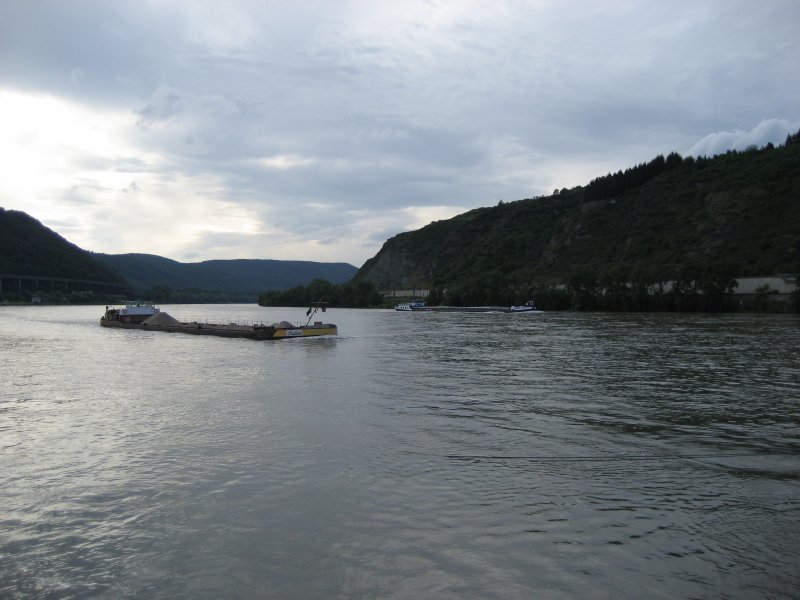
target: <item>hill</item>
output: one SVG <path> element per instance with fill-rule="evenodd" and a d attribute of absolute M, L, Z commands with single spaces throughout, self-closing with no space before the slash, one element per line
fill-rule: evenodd
<path fill-rule="evenodd" d="M 315 279 L 324 279 L 333 283 L 342 283 L 351 279 L 358 270 L 352 264 L 246 259 L 234 260 L 213 260 L 197 263 L 182 263 L 163 257 L 144 254 L 130 254 L 112 255 L 88 252 L 71 243 L 23 211 L 0 209 L 0 292 L 6 300 L 23 300 L 42 290 L 49 292 L 48 301 L 89 301 L 95 295 L 146 295 L 160 302 L 202 302 L 255 301 L 258 293 L 308 284 Z M 36 277 L 53 279 L 46 283 L 37 281 Z M 87 292 L 79 297 L 75 295 L 80 291 Z"/>
<path fill-rule="evenodd" d="M 573 284 L 582 279 L 590 284 L 639 281 L 651 284 L 679 278 L 688 271 L 715 271 L 738 276 L 797 272 L 800 268 L 800 133 L 788 137 L 785 145 L 733 152 L 711 158 L 685 159 L 675 153 L 595 180 L 586 185 L 545 197 L 527 199 L 474 210 L 389 239 L 376 256 L 366 262 L 355 278 L 373 283 L 380 289 L 448 289 L 451 295 L 470 296 L 472 302 L 492 301 L 491 295 L 503 290 L 558 284 Z"/>
<path fill-rule="evenodd" d="M 108 291 L 122 292 L 127 286 L 127 281 L 109 265 L 96 259 L 88 252 L 71 243 L 24 212 L 0 208 L 0 273 L 4 276 L 54 278 L 76 280 L 65 286 L 63 281 L 58 283 L 61 288 L 73 291 L 89 289 L 99 292 Z M 35 279 L 22 280 L 23 295 L 37 289 L 39 284 Z M 6 295 L 9 289 L 19 289 L 17 280 L 11 287 L 6 281 Z M 98 284 L 87 282 L 103 282 Z"/>
<path fill-rule="evenodd" d="M 183 263 L 159 256 L 144 254 L 94 254 L 98 259 L 118 271 L 140 292 L 161 287 L 173 290 L 203 290 L 213 292 L 234 292 L 254 295 L 260 292 L 285 289 L 299 285 L 304 285 L 317 278 L 325 279 L 333 283 L 342 283 L 352 278 L 358 270 L 348 263 L 321 263 L 305 261 L 262 260 L 256 259 L 212 260 L 196 263 Z"/>

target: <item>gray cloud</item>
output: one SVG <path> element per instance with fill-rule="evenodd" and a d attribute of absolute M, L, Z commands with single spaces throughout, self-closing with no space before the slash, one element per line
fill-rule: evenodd
<path fill-rule="evenodd" d="M 115 225 L 99 213 L 122 199 L 162 215 L 161 224 L 205 218 L 167 236 L 174 246 L 143 232 L 139 239 L 173 257 L 220 258 L 238 252 L 260 259 L 298 251 L 292 258 L 315 260 L 322 245 L 327 256 L 360 264 L 397 232 L 477 206 L 548 193 L 674 150 L 700 154 L 779 141 L 800 122 L 800 43 L 795 32 L 800 6 L 793 0 L 759 3 L 717 0 L 683 5 L 645 1 L 588 6 L 577 2 L 430 3 L 345 1 L 295 5 L 275 2 L 153 3 L 43 0 L 0 4 L 0 92 L 49 95 L 96 112 L 113 137 L 110 149 L 76 152 L 63 172 L 62 196 L 48 187 L 36 205 L 48 205 L 60 223 L 68 223 L 99 251 L 118 251 L 115 240 L 137 240 L 133 231 L 115 236 L 106 229 Z M 18 205 L 17 188 L 0 189 L 0 205 Z M 84 180 L 79 196 L 74 189 L 77 168 Z M 153 222 L 141 218 L 127 227 L 151 226 Z"/>

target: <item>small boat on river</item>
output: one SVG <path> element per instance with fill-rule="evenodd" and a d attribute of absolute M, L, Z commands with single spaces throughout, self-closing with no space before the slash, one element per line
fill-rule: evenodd
<path fill-rule="evenodd" d="M 395 306 L 395 311 L 408 311 L 419 310 L 425 307 L 425 302 L 421 301 L 414 300 L 407 303 L 402 303 Z"/>
<path fill-rule="evenodd" d="M 275 340 L 291 338 L 338 335 L 337 325 L 320 321 L 310 322 L 319 309 L 325 312 L 325 302 L 313 302 L 306 315 L 309 321 L 301 325 L 283 321 L 270 324 L 258 323 L 247 324 L 235 323 L 182 322 L 167 314 L 148 301 L 125 302 L 124 307 L 106 307 L 106 311 L 100 320 L 100 325 L 105 327 L 202 335 L 259 340 Z"/>

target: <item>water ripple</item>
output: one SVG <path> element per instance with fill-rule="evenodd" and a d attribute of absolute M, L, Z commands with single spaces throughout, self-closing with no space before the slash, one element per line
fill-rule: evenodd
<path fill-rule="evenodd" d="M 230 597 L 319 598 L 559 598 L 792 597 L 800 586 L 797 523 L 800 510 L 800 353 L 797 318 L 783 316 L 402 314 L 391 311 L 336 311 L 341 337 L 271 344 L 99 329 L 95 307 L 2 308 L 0 323 L 0 598 L 207 598 Z M 241 306 L 169 307 L 224 319 L 283 320 L 280 310 Z"/>

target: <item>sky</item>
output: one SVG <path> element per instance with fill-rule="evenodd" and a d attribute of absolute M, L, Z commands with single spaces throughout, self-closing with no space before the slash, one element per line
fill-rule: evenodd
<path fill-rule="evenodd" d="M 83 249 L 107 253 L 144 252 L 187 262 L 215 259 L 255 258 L 364 264 L 390 237 L 478 207 L 549 194 L 649 160 L 660 154 L 707 155 L 783 141 L 800 126 L 800 1 L 706 0 L 689 1 L 465 0 L 243 1 L 167 0 L 0 0 L 0 207 L 24 211 Z"/>

